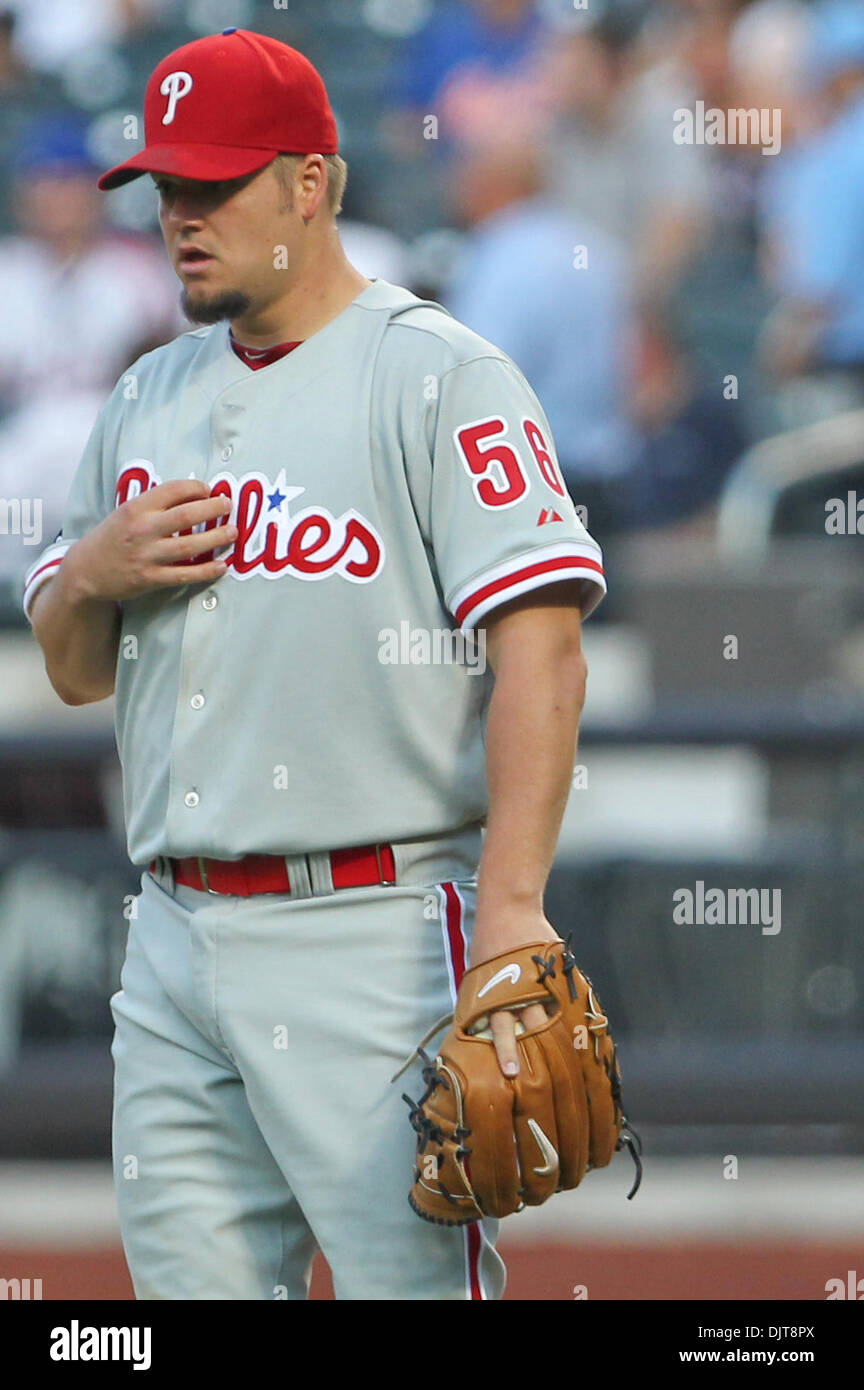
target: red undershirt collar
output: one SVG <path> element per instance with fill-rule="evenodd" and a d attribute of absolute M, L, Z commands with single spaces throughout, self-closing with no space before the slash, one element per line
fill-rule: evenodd
<path fill-rule="evenodd" d="M 252 348 L 237 342 L 229 331 L 229 339 L 233 351 L 247 366 L 254 370 L 267 366 L 283 357 L 300 345 L 302 341 L 282 343 L 265 348 Z"/>

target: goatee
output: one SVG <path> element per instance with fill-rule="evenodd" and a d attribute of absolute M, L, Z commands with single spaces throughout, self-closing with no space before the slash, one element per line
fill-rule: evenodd
<path fill-rule="evenodd" d="M 234 290 L 228 291 L 206 300 L 197 300 L 191 297 L 188 291 L 184 289 L 180 301 L 182 312 L 191 322 L 206 325 L 210 325 L 225 320 L 231 320 L 242 317 L 251 307 L 251 301 L 244 293 Z"/>

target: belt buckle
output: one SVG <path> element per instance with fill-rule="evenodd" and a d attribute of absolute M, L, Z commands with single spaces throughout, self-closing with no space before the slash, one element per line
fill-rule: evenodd
<path fill-rule="evenodd" d="M 206 892 L 212 895 L 219 896 L 218 890 L 212 889 L 209 883 L 204 857 L 198 856 L 197 863 L 202 884 Z"/>
<path fill-rule="evenodd" d="M 381 861 L 380 844 L 374 846 L 379 876 L 379 883 L 383 886 L 396 886 L 396 878 L 385 878 Z"/>

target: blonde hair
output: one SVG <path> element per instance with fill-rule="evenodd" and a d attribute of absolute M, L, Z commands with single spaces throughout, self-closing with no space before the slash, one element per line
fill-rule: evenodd
<path fill-rule="evenodd" d="M 341 211 L 347 179 L 347 164 L 339 154 L 328 154 L 323 156 L 327 171 L 327 199 L 330 212 L 335 218 Z M 304 154 L 280 153 L 272 163 L 282 192 L 287 199 L 290 195 L 291 183 L 299 162 L 305 158 Z"/>

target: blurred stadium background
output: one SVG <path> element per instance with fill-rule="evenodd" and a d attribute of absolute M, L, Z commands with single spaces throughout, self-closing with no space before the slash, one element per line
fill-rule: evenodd
<path fill-rule="evenodd" d="M 437 299 L 518 361 L 545 404 L 572 494 L 606 552 L 611 594 L 585 633 L 591 678 L 579 763 L 547 904 L 553 922 L 576 933 L 579 961 L 599 984 L 619 1041 L 628 1110 L 646 1145 L 646 1179 L 631 1204 L 624 1158 L 578 1191 L 504 1226 L 513 1298 L 564 1300 L 584 1285 L 589 1298 L 824 1298 L 826 1280 L 863 1272 L 864 1020 L 864 588 L 856 499 L 864 496 L 864 4 L 799 0 L 520 0 L 66 0 L 61 7 L 0 0 L 0 983 L 0 1278 L 43 1278 L 43 1298 L 131 1297 L 118 1239 L 109 1168 L 110 1012 L 137 875 L 125 855 L 110 702 L 70 711 L 53 695 L 20 610 L 21 575 L 58 529 L 66 491 L 97 408 L 139 352 L 184 330 L 173 275 L 160 255 L 154 190 L 144 178 L 104 198 L 93 176 L 141 144 L 140 105 L 149 70 L 172 47 L 230 24 L 266 31 L 303 49 L 321 69 L 332 95 L 350 176 L 342 231 L 349 257 L 364 271 Z M 781 890 L 782 926 L 676 924 L 673 894 L 702 882 L 709 888 Z M 767 112 L 760 143 L 676 143 L 676 112 Z"/>

